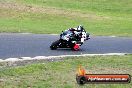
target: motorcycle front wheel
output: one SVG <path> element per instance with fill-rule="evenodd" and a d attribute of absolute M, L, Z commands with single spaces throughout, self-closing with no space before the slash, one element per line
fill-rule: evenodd
<path fill-rule="evenodd" d="M 56 50 L 59 42 L 61 41 L 58 40 L 54 42 L 53 42 L 50 47 L 51 50 Z"/>

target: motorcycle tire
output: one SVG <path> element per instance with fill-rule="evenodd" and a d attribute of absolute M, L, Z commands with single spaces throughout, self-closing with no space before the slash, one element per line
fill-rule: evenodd
<path fill-rule="evenodd" d="M 77 76 L 76 79 L 77 83 L 81 85 L 84 85 L 86 83 L 87 79 L 83 76 Z"/>
<path fill-rule="evenodd" d="M 53 42 L 50 47 L 51 50 L 56 50 L 57 48 L 57 46 L 60 41 L 58 40 L 54 42 Z"/>

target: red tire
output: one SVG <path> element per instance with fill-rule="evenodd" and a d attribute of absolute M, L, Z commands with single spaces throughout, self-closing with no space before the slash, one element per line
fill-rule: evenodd
<path fill-rule="evenodd" d="M 77 44 L 75 44 L 73 48 L 73 50 L 78 51 L 80 48 L 81 47 Z"/>

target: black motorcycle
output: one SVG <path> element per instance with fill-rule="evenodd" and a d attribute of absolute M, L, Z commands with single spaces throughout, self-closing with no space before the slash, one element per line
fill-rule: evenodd
<path fill-rule="evenodd" d="M 85 31 L 80 31 L 77 35 L 75 34 L 71 31 L 65 31 L 60 34 L 60 39 L 52 43 L 50 47 L 51 50 L 56 50 L 58 48 L 71 48 L 71 49 L 76 51 L 80 49 L 80 47 L 84 42 L 85 41 L 89 39 L 90 39 L 89 36 L 90 34 Z"/>

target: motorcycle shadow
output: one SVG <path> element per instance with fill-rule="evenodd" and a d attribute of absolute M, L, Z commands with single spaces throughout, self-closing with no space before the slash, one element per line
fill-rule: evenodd
<path fill-rule="evenodd" d="M 72 52 L 76 52 L 85 51 L 82 49 L 80 49 L 76 51 L 71 49 L 72 48 L 58 48 L 54 51 L 65 51 Z"/>

